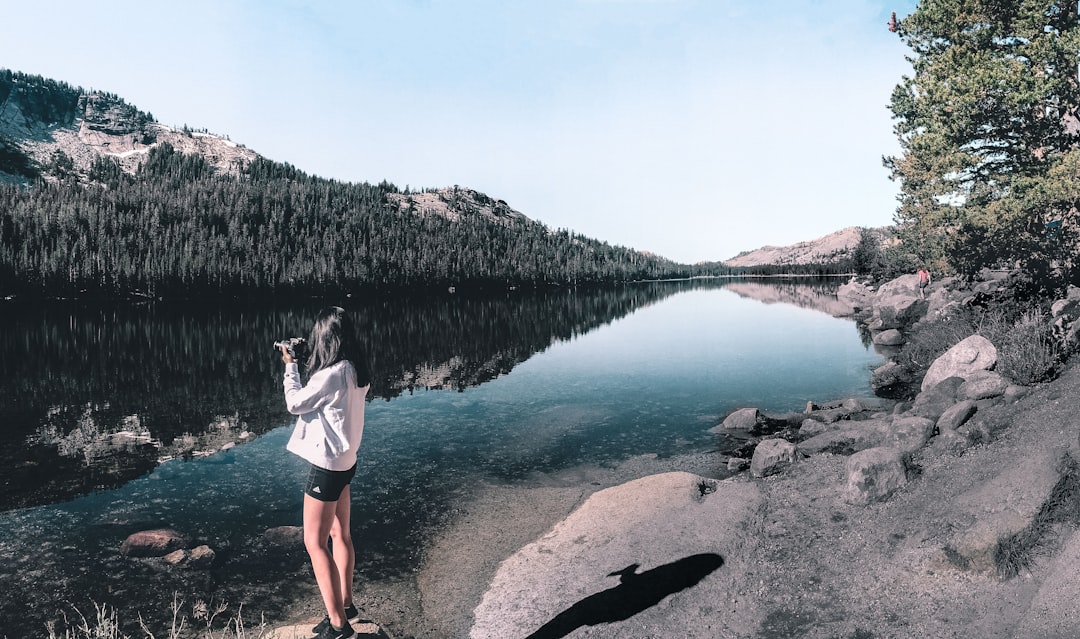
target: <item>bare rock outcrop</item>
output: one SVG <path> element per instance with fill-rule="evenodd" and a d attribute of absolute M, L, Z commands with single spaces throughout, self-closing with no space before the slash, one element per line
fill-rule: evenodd
<path fill-rule="evenodd" d="M 756 484 L 734 480 L 715 482 L 690 473 L 674 472 L 646 477 L 594 493 L 582 505 L 543 536 L 501 563 L 491 584 L 474 613 L 471 639 L 502 639 L 506 637 L 563 637 L 582 627 L 604 625 L 604 636 L 662 636 L 709 639 L 719 636 L 750 636 L 755 631 L 755 596 L 735 590 L 747 571 L 753 571 L 756 560 L 743 546 L 753 543 L 746 530 L 755 526 L 762 503 Z M 740 614 L 723 614 L 720 607 L 729 612 L 733 605 Z"/>

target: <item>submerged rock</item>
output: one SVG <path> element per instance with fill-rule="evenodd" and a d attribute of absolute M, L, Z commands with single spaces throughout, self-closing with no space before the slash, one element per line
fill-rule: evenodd
<path fill-rule="evenodd" d="M 184 548 L 188 546 L 188 540 L 186 536 L 172 529 L 153 529 L 132 534 L 121 544 L 120 551 L 123 555 L 130 557 L 160 557 Z"/>

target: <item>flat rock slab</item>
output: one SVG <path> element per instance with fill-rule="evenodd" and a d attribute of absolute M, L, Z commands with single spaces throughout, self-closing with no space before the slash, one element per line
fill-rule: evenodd
<path fill-rule="evenodd" d="M 755 618 L 756 597 L 738 591 L 737 585 L 757 561 L 750 552 L 761 506 L 760 488 L 742 478 L 719 482 L 681 471 L 645 477 L 594 493 L 582 505 L 544 535 L 502 562 L 474 614 L 471 639 L 542 638 L 564 637 L 584 627 L 589 637 L 630 637 L 667 636 L 691 639 L 753 634 L 754 628 L 740 626 Z"/>
<path fill-rule="evenodd" d="M 1062 463 L 1068 451 L 1062 447 L 1049 447 L 1029 456 L 1014 460 L 1014 464 L 989 481 L 961 496 L 955 502 L 956 510 L 970 512 L 976 519 L 975 523 L 955 536 L 946 547 L 946 552 L 952 562 L 962 569 L 985 574 L 992 574 L 998 570 L 995 559 L 1000 545 L 1030 528 L 1062 476 Z"/>
<path fill-rule="evenodd" d="M 1046 639 L 1069 639 L 1077 636 L 1080 625 L 1080 608 L 1075 604 L 1080 598 L 1080 574 L 1075 568 L 1080 564 L 1080 532 L 1073 532 L 1065 544 L 1054 564 L 1054 568 L 1045 578 L 1024 617 L 1013 631 L 1015 637 L 1038 637 Z"/>

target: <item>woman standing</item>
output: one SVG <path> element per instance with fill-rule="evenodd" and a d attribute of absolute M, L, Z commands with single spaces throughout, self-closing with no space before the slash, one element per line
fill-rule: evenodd
<path fill-rule="evenodd" d="M 359 347 L 352 323 L 341 307 L 329 307 L 319 312 L 309 339 L 311 354 L 307 363 L 308 383 L 301 384 L 298 365 L 285 346 L 280 348 L 285 365 L 284 392 L 288 411 L 299 417 L 286 449 L 310 463 L 303 505 L 303 525 L 305 546 L 311 560 L 316 581 L 327 612 L 326 618 L 313 629 L 319 639 L 346 639 L 356 634 L 349 622 L 359 617 L 354 605 L 352 586 L 355 556 L 350 529 L 350 483 L 355 473 L 357 454 L 363 432 L 366 395 L 370 386 L 370 375 L 365 356 Z"/>

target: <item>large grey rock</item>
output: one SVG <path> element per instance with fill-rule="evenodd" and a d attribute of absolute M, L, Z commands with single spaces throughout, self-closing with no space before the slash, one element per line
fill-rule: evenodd
<path fill-rule="evenodd" d="M 926 418 L 915 416 L 903 416 L 894 419 L 883 441 L 883 445 L 900 451 L 906 455 L 910 455 L 919 450 L 929 441 L 933 434 L 934 422 Z"/>
<path fill-rule="evenodd" d="M 919 293 L 917 275 L 909 274 L 897 278 L 882 285 L 875 294 L 873 305 L 875 318 L 880 319 L 882 329 L 894 329 L 909 326 L 919 319 L 926 313 L 927 303 Z"/>
<path fill-rule="evenodd" d="M 841 423 L 835 422 L 825 422 L 809 418 L 807 418 L 802 423 L 799 429 L 798 434 L 800 439 L 804 440 L 825 432 L 841 429 Z"/>
<path fill-rule="evenodd" d="M 844 499 L 850 504 L 863 505 L 887 499 L 898 489 L 907 483 L 906 471 L 903 452 L 885 446 L 862 451 L 851 456 L 844 462 L 847 481 L 844 491 Z"/>
<path fill-rule="evenodd" d="M 719 425 L 710 429 L 710 432 L 714 432 L 734 430 L 744 430 L 749 431 L 756 428 L 761 419 L 761 415 L 759 409 L 754 407 L 749 407 L 736 410 L 725 418 L 723 422 Z"/>
<path fill-rule="evenodd" d="M 757 524 L 762 501 L 758 482 L 734 481 L 714 482 L 689 473 L 673 472 L 643 478 L 594 493 L 582 505 L 544 535 L 503 561 L 474 611 L 470 639 L 584 636 L 596 631 L 607 637 L 641 637 L 662 629 L 662 636 L 698 639 L 755 635 L 759 618 L 765 614 L 753 599 L 746 601 L 737 587 L 744 575 L 755 570 L 760 559 L 752 550 L 755 543 L 746 533 Z M 735 617 L 706 613 L 702 606 L 734 599 L 749 610 Z"/>
<path fill-rule="evenodd" d="M 989 370 L 997 363 L 997 350 L 989 340 L 980 335 L 972 335 L 953 346 L 933 362 L 924 377 L 921 386 L 922 391 L 949 377 L 957 377 L 966 378 L 977 371 Z"/>
<path fill-rule="evenodd" d="M 750 469 L 751 475 L 759 478 L 780 472 L 795 462 L 797 457 L 797 453 L 795 445 L 781 438 L 764 439 L 756 446 L 752 457 Z"/>

